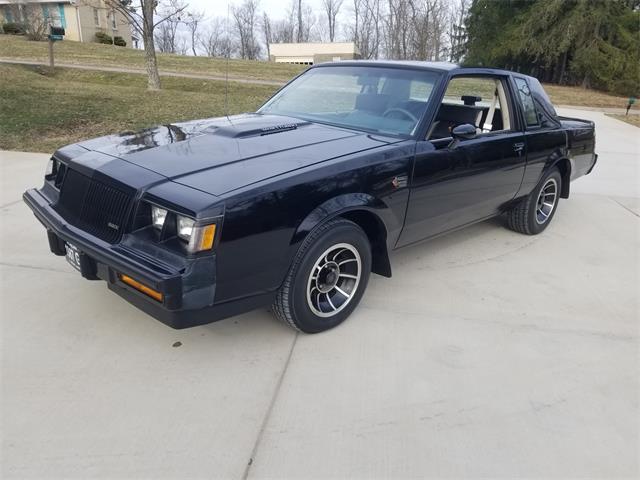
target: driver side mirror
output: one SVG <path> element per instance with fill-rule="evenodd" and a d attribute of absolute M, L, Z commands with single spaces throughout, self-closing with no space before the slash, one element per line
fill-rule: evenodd
<path fill-rule="evenodd" d="M 448 147 L 450 150 L 456 148 L 457 144 L 462 140 L 467 140 L 475 138 L 477 135 L 475 126 L 470 124 L 461 124 L 453 128 L 451 132 L 453 139 Z"/>
<path fill-rule="evenodd" d="M 453 138 L 458 140 L 463 139 L 471 139 L 475 138 L 477 134 L 475 126 L 470 124 L 462 124 L 455 127 L 451 132 Z"/>

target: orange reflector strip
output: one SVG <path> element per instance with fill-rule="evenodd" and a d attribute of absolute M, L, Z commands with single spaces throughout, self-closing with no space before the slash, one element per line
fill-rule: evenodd
<path fill-rule="evenodd" d="M 213 246 L 215 236 L 216 226 L 217 225 L 214 224 L 203 227 L 199 248 L 198 250 L 201 251 L 206 250 L 210 250 Z"/>
<path fill-rule="evenodd" d="M 163 294 L 157 291 L 152 289 L 128 276 L 123 274 L 119 274 L 121 281 L 126 284 L 151 297 L 160 302 L 162 302 L 163 298 Z"/>

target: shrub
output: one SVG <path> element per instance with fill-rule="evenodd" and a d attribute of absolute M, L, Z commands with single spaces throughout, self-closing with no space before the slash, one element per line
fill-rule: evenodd
<path fill-rule="evenodd" d="M 13 34 L 15 35 L 20 34 L 24 34 L 24 27 L 22 24 L 15 22 L 8 22 L 3 25 L 2 26 L 2 31 L 6 34 Z"/>
<path fill-rule="evenodd" d="M 113 38 L 105 32 L 96 32 L 95 38 L 98 43 L 105 44 L 110 44 L 110 45 L 114 44 L 117 46 L 126 46 L 126 41 L 120 36 L 116 36 Z"/>
<path fill-rule="evenodd" d="M 96 32 L 95 35 L 96 40 L 98 43 L 107 44 L 111 44 L 114 42 L 113 41 L 111 36 L 103 32 Z"/>

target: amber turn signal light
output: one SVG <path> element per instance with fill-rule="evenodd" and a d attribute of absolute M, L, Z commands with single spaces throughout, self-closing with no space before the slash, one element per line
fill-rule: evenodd
<path fill-rule="evenodd" d="M 198 251 L 210 250 L 213 246 L 215 236 L 216 226 L 215 224 L 211 224 L 200 228 L 202 229 Z"/>
<path fill-rule="evenodd" d="M 160 302 L 162 302 L 163 298 L 163 294 L 147 286 L 128 276 L 123 274 L 119 274 L 119 277 L 122 282 L 143 293 Z"/>

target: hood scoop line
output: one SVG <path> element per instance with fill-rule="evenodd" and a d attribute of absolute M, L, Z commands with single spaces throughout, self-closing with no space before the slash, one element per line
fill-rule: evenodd
<path fill-rule="evenodd" d="M 242 125 L 236 126 L 232 125 L 217 127 L 212 127 L 207 129 L 207 133 L 213 133 L 231 138 L 242 138 L 272 135 L 289 131 L 296 130 L 300 127 L 310 125 L 310 122 L 300 122 L 298 123 L 287 123 L 265 126 L 260 128 L 242 129 Z"/>

